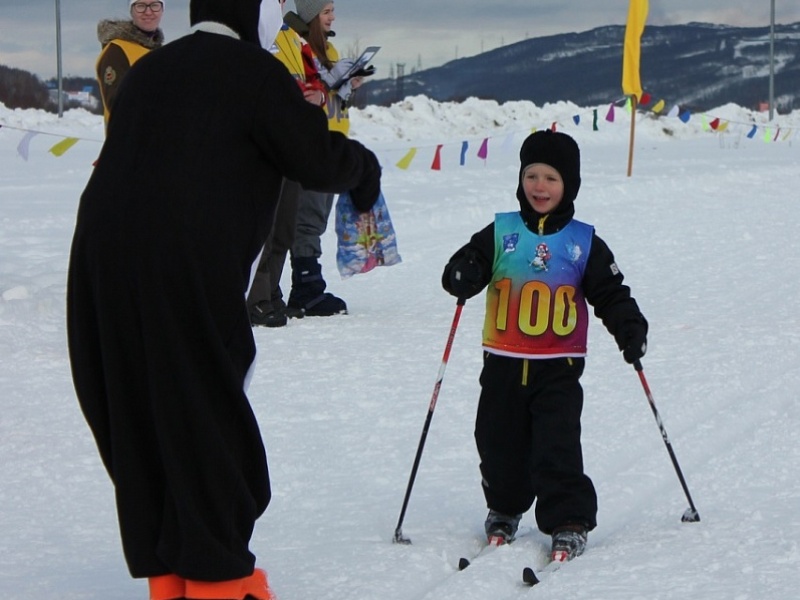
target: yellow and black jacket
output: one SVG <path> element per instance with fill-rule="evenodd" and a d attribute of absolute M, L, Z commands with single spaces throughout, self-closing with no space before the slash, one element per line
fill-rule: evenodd
<path fill-rule="evenodd" d="M 139 29 L 129 20 L 103 20 L 98 23 L 97 33 L 102 49 L 96 63 L 96 71 L 103 107 L 105 124 L 107 124 L 121 82 L 133 64 L 139 59 L 150 51 L 163 45 L 164 37 L 162 30 L 158 28 L 152 35 Z"/>

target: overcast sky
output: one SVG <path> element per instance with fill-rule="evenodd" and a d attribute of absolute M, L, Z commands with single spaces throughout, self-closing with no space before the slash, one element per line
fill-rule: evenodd
<path fill-rule="evenodd" d="M 409 0 L 398 2 L 379 0 L 336 0 L 335 44 L 343 56 L 370 45 L 380 45 L 382 49 L 374 61 L 380 77 L 388 76 L 393 65 L 404 63 L 406 73 L 419 66 L 427 68 L 533 37 L 588 30 L 599 26 L 626 23 L 628 0 L 585 0 L 568 2 L 563 0 Z M 57 75 L 56 0 L 0 0 L 0 65 L 23 69 L 46 79 Z M 128 18 L 128 0 L 60 0 L 62 70 L 63 76 L 94 76 L 94 64 L 100 47 L 96 37 L 96 23 L 102 18 Z M 770 23 L 771 0 L 650 0 L 649 25 L 681 24 L 693 21 L 744 26 L 764 26 Z M 188 0 L 167 0 L 162 26 L 168 42 L 188 32 Z M 800 22 L 800 2 L 796 0 L 775 0 L 775 21 L 780 24 Z M 287 0 L 287 9 L 294 10 L 294 0 Z"/>

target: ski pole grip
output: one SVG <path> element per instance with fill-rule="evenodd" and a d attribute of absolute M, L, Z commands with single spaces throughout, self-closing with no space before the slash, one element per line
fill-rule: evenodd
<path fill-rule="evenodd" d="M 637 359 L 637 360 L 633 362 L 633 366 L 637 372 L 639 372 L 643 371 L 643 367 L 640 360 Z"/>
<path fill-rule="evenodd" d="M 462 306 L 464 306 L 466 302 L 466 298 L 462 297 L 458 297 L 457 301 L 457 305 Z"/>

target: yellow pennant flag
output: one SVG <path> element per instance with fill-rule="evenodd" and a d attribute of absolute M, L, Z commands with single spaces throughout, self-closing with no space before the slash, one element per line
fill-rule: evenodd
<path fill-rule="evenodd" d="M 665 107 L 665 100 L 661 99 L 653 106 L 652 111 L 657 114 L 662 112 Z"/>
<path fill-rule="evenodd" d="M 62 156 L 65 152 L 71 148 L 74 144 L 78 142 L 78 138 L 65 138 L 50 148 L 49 152 L 58 157 Z"/>
<path fill-rule="evenodd" d="M 640 40 L 643 33 L 648 12 L 648 0 L 630 0 L 628 16 L 625 33 L 623 56 L 622 88 L 625 95 L 634 95 L 638 100 L 642 95 L 642 88 L 640 80 Z"/>
<path fill-rule="evenodd" d="M 399 160 L 396 164 L 397 167 L 401 169 L 408 169 L 415 156 L 417 152 L 417 148 L 411 148 L 404 157 Z"/>

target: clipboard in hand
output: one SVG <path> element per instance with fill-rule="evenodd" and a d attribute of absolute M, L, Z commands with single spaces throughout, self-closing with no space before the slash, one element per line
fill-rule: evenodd
<path fill-rule="evenodd" d="M 363 70 L 378 52 L 381 46 L 371 46 L 366 48 L 346 73 L 339 78 L 332 87 L 332 89 L 337 89 L 349 79 L 356 75 L 358 71 Z"/>

